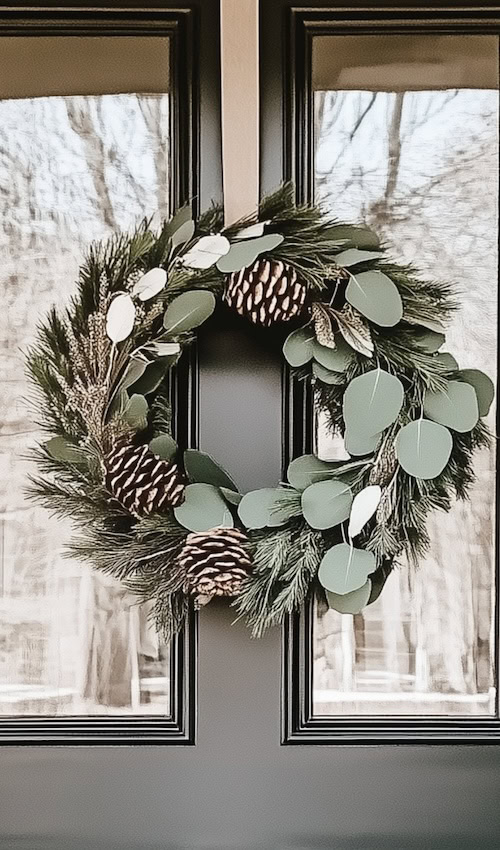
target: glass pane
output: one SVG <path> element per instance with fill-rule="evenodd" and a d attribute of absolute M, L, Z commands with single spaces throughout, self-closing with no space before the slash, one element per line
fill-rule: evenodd
<path fill-rule="evenodd" d="M 145 216 L 168 214 L 169 148 L 168 39 L 138 39 L 162 61 L 165 83 L 163 93 L 140 76 L 135 92 L 128 77 L 121 88 L 115 75 L 118 61 L 125 67 L 130 58 L 129 39 L 74 39 L 70 51 L 66 39 L 52 38 L 49 51 L 53 64 L 39 68 L 47 91 L 63 92 L 41 97 L 39 80 L 32 70 L 25 80 L 25 93 L 4 77 L 0 77 L 0 121 L 1 289 L 4 299 L 0 316 L 0 363 L 2 386 L 0 512 L 0 715 L 169 714 L 169 652 L 148 624 L 147 610 L 113 581 L 63 557 L 63 550 L 71 528 L 26 500 L 23 495 L 27 475 L 34 471 L 23 456 L 39 436 L 29 405 L 29 389 L 24 375 L 23 354 L 32 341 L 38 321 L 54 303 L 63 304 L 71 297 L 82 253 L 90 240 L 105 238 L 116 229 L 128 229 Z M 85 76 L 85 58 L 104 62 L 106 43 L 112 43 L 114 78 L 106 87 L 106 65 L 91 79 Z M 21 39 L 24 57 L 39 56 L 41 48 L 36 39 Z M 11 50 L 11 39 L 0 40 L 0 64 L 4 70 Z M 76 65 L 73 84 L 64 74 L 65 64 L 73 53 Z M 56 67 L 65 84 L 58 88 L 50 68 Z"/>
<path fill-rule="evenodd" d="M 398 261 L 413 263 L 428 277 L 456 281 L 463 305 L 447 335 L 447 345 L 463 367 L 477 366 L 496 378 L 498 200 L 498 45 L 496 37 L 422 36 L 334 36 L 317 38 L 313 55 L 315 126 L 315 194 L 338 219 L 363 221 L 378 230 Z M 494 574 L 495 450 L 493 445 L 476 456 L 477 480 L 468 503 L 457 502 L 449 514 L 437 513 L 430 519 L 431 550 L 416 573 L 405 563 L 391 575 L 379 600 L 354 617 L 317 609 L 314 627 L 314 712 L 319 715 L 360 714 L 383 715 L 491 715 L 495 713 L 494 642 Z M 332 439 L 320 420 L 317 434 L 319 454 L 333 458 L 343 450 L 342 439 Z M 488 420 L 494 431 L 494 412 Z"/>

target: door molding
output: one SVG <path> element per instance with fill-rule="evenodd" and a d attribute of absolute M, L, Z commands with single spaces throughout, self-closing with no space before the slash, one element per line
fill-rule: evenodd
<path fill-rule="evenodd" d="M 153 0 L 146 9 L 130 4 L 112 9 L 104 3 L 85 8 L 83 4 L 48 6 L 38 3 L 25 7 L 21 5 L 0 8 L 0 36 L 166 36 L 170 45 L 170 88 L 172 99 L 170 114 L 170 208 L 174 209 L 191 200 L 194 214 L 220 193 L 220 181 L 217 163 L 220 149 L 220 130 L 215 131 L 208 116 L 220 107 L 212 88 L 218 73 L 218 0 L 203 0 L 182 8 L 178 4 Z M 197 615 L 192 612 L 183 631 L 172 640 L 170 648 L 171 701 L 169 714 L 164 716 L 120 716 L 0 717 L 0 745 L 119 745 L 144 744 L 191 745 L 195 743 L 197 684 Z M 198 388 L 196 353 L 194 348 L 181 362 L 171 380 L 172 411 L 176 437 L 183 447 L 197 446 L 198 424 Z M 202 143 L 200 139 L 202 120 L 208 126 Z M 203 29 L 204 39 L 200 44 L 199 34 Z M 199 67 L 204 67 L 202 80 Z"/>
<path fill-rule="evenodd" d="M 311 8 L 297 7 L 289 0 L 261 1 L 261 136 L 262 142 L 261 181 L 262 191 L 268 191 L 282 179 L 294 181 L 298 203 L 313 201 L 314 148 L 311 67 L 312 40 L 315 36 L 333 34 L 410 34 L 414 33 L 500 35 L 500 7 L 495 3 L 485 2 L 480 9 L 472 4 L 458 5 L 442 2 L 437 10 L 417 1 L 400 6 L 397 2 L 363 4 L 351 4 L 349 8 L 334 8 L 325 0 L 311 4 Z M 498 679 L 500 645 L 500 505 L 498 496 L 500 458 L 497 454 L 497 484 L 495 544 L 495 668 L 497 672 L 496 717 L 487 717 L 364 717 L 312 716 L 312 698 L 313 598 L 309 599 L 301 612 L 288 617 L 282 636 L 282 744 L 444 744 L 490 744 L 500 742 L 500 711 Z M 284 463 L 299 454 L 313 451 L 314 432 L 305 394 L 311 390 L 285 376 L 283 392 L 285 438 Z M 276 37 L 277 27 L 286 34 L 280 43 Z M 272 76 L 281 76 L 281 88 Z"/>

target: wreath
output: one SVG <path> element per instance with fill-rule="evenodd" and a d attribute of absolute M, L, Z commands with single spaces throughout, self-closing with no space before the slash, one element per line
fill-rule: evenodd
<path fill-rule="evenodd" d="M 191 600 L 200 606 L 216 596 L 234 597 L 234 605 L 256 636 L 298 608 L 315 588 L 337 612 L 356 613 L 377 599 L 391 570 L 404 555 L 415 564 L 429 547 L 426 519 L 432 509 L 450 510 L 453 498 L 465 499 L 473 478 L 473 450 L 489 443 L 488 429 L 482 421 L 493 400 L 493 383 L 483 372 L 460 368 L 451 353 L 441 353 L 446 323 L 458 306 L 451 285 L 423 280 L 411 266 L 394 264 L 372 229 L 333 221 L 312 206 L 295 206 L 289 184 L 264 200 L 255 217 L 224 228 L 222 209 L 214 206 L 195 223 L 187 206 L 155 232 L 145 220 L 134 233 L 92 245 L 81 268 L 75 296 L 66 310 L 51 310 L 27 356 L 28 372 L 36 388 L 42 428 L 52 437 L 34 450 L 40 474 L 31 478 L 29 494 L 61 517 L 70 517 L 80 533 L 69 545 L 68 553 L 119 579 L 142 600 L 151 600 L 157 628 L 168 638 L 181 626 Z M 290 462 L 284 483 L 241 495 L 228 474 L 210 456 L 191 448 L 181 451 L 173 438 L 167 377 L 219 302 L 255 324 L 268 328 L 283 323 L 288 332 L 282 351 L 296 379 L 313 383 L 316 410 L 324 412 L 330 432 L 342 435 L 349 460 L 328 462 L 310 453 Z"/>

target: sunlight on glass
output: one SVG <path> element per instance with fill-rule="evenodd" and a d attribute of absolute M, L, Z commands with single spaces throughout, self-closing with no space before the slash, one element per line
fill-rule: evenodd
<path fill-rule="evenodd" d="M 0 232 L 2 261 L 1 284 L 4 299 L 0 319 L 0 338 L 2 385 L 0 516 L 0 715 L 169 714 L 169 651 L 160 643 L 148 620 L 148 611 L 115 582 L 63 557 L 63 551 L 70 534 L 69 527 L 23 497 L 26 475 L 35 470 L 23 457 L 40 436 L 29 405 L 30 390 L 24 375 L 23 353 L 32 341 L 37 323 L 54 303 L 63 304 L 71 297 L 81 256 L 89 241 L 108 237 L 113 231 L 131 228 L 145 216 L 168 216 L 169 161 L 168 157 L 169 95 L 112 94 L 97 96 L 58 96 L 0 101 L 0 199 L 3 223 Z"/>
<path fill-rule="evenodd" d="M 315 195 L 340 219 L 363 221 L 378 231 L 397 260 L 414 264 L 425 276 L 457 282 L 462 306 L 447 334 L 447 345 L 458 357 L 460 367 L 478 366 L 496 380 L 498 196 L 498 144 L 497 39 L 484 36 L 469 47 L 469 66 L 460 67 L 458 39 L 392 38 L 391 52 L 376 49 L 375 36 L 362 39 L 327 37 L 316 52 L 315 131 Z M 430 520 L 431 550 L 416 572 L 404 562 L 390 575 L 380 599 L 355 617 L 317 608 L 314 631 L 314 712 L 319 715 L 340 714 L 490 715 L 495 713 L 494 644 L 494 572 L 495 449 L 493 444 L 476 457 L 476 479 L 469 503 L 457 502 L 449 514 L 436 513 Z M 318 422 L 318 449 L 321 456 L 332 457 L 343 452 L 343 441 L 328 434 L 323 421 Z M 491 62 L 474 63 L 474 51 Z M 494 412 L 488 422 L 494 429 Z"/>

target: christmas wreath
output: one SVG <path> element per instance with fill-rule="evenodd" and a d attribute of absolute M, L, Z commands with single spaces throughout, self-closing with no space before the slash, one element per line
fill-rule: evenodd
<path fill-rule="evenodd" d="M 449 284 L 422 280 L 412 267 L 394 264 L 371 229 L 330 220 L 315 207 L 294 205 L 292 188 L 287 185 L 263 201 L 256 217 L 224 228 L 221 208 L 213 207 L 195 223 L 187 206 L 155 233 L 146 221 L 134 232 L 91 247 L 79 275 L 77 291 L 67 310 L 51 310 L 26 361 L 35 386 L 42 427 L 52 437 L 34 450 L 41 474 L 31 479 L 30 494 L 60 516 L 72 518 L 79 532 L 68 553 L 116 577 L 141 599 L 152 600 L 157 627 L 169 637 L 182 623 L 191 599 L 199 606 L 215 596 L 235 597 L 234 604 L 256 636 L 299 606 L 314 588 L 339 612 L 356 613 L 377 598 L 390 571 L 404 554 L 415 563 L 430 545 L 425 520 L 433 509 L 449 510 L 453 497 L 464 498 L 473 479 L 473 450 L 488 443 L 488 430 L 482 421 L 494 399 L 491 379 L 476 369 L 460 369 L 451 353 L 441 353 L 446 323 L 458 305 Z M 325 412 L 330 432 L 342 435 L 350 460 L 331 462 L 310 454 L 293 459 L 281 484 L 241 495 L 224 469 L 208 455 L 192 449 L 181 451 L 172 437 L 167 377 L 200 325 L 210 317 L 219 302 L 255 324 L 267 327 L 287 323 L 283 353 L 297 380 L 313 382 L 316 410 Z"/>

